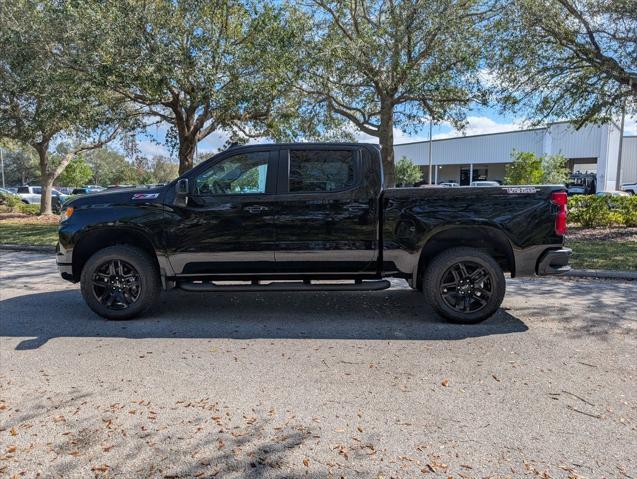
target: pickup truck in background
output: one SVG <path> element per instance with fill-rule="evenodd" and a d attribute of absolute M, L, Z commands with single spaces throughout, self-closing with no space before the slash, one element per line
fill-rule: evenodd
<path fill-rule="evenodd" d="M 39 186 L 21 186 L 17 188 L 17 194 L 25 204 L 34 204 L 39 205 L 41 202 L 41 196 L 42 188 Z M 65 195 L 57 190 L 52 188 L 52 207 L 53 211 L 59 212 L 63 203 L 67 199 L 68 195 Z"/>
<path fill-rule="evenodd" d="M 635 183 L 627 183 L 622 185 L 620 190 L 628 193 L 632 195 L 637 195 L 637 182 Z"/>
<path fill-rule="evenodd" d="M 499 308 L 505 293 L 505 271 L 513 277 L 562 273 L 568 270 L 569 249 L 562 247 L 566 228 L 566 192 L 564 186 L 518 186 L 439 188 L 384 188 L 380 150 L 373 144 L 304 144 L 236 146 L 216 155 L 165 186 L 152 189 L 107 191 L 79 197 L 65 204 L 59 229 L 57 263 L 63 279 L 81 283 L 82 297 L 97 314 L 110 319 L 129 319 L 156 306 L 161 289 L 179 288 L 191 292 L 380 290 L 391 286 L 387 278 L 404 278 L 443 317 L 454 322 L 475 323 L 490 317 Z"/>

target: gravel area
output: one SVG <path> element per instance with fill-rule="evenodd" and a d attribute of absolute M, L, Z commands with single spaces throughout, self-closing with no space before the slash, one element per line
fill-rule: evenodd
<path fill-rule="evenodd" d="M 510 280 L 503 308 L 491 319 L 477 326 L 446 325 L 423 304 L 421 295 L 397 280 L 390 290 L 369 293 L 163 294 L 159 310 L 147 318 L 126 322 L 106 322 L 85 307 L 77 286 L 60 280 L 51 255 L 0 251 L 0 477 L 55 477 L 358 478 L 635 478 L 637 474 L 637 294 L 635 283 L 565 278 Z"/>

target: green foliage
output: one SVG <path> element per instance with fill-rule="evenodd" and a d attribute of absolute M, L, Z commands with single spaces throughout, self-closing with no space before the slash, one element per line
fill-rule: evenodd
<path fill-rule="evenodd" d="M 625 226 L 632 227 L 637 226 L 637 196 L 620 196 L 616 197 L 610 196 L 580 195 L 569 197 L 568 206 L 569 211 L 568 215 L 569 221 L 586 228 L 592 228 L 614 226 Z"/>
<path fill-rule="evenodd" d="M 419 166 L 407 157 L 403 156 L 396 163 L 395 170 L 396 180 L 396 184 L 408 185 L 412 185 L 421 180 L 422 178 L 422 172 Z"/>
<path fill-rule="evenodd" d="M 7 138 L 34 148 L 38 155 L 39 174 L 43 191 L 42 213 L 51 213 L 51 185 L 78 152 L 95 147 L 110 140 L 127 119 L 132 118 L 121 95 L 116 95 L 99 85 L 91 84 L 69 68 L 71 51 L 75 55 L 91 55 L 91 51 L 79 51 L 71 40 L 70 33 L 77 31 L 72 18 L 64 13 L 63 6 L 56 2 L 33 2 L 29 0 L 16 0 L 4 3 L 0 9 L 0 98 L 0 138 Z M 51 156 L 49 149 L 60 138 L 71 139 L 76 147 L 63 154 Z"/>
<path fill-rule="evenodd" d="M 513 185 L 520 185 L 525 184 L 529 185 L 540 184 L 565 184 L 569 176 L 569 170 L 567 167 L 567 159 L 560 155 L 552 155 L 540 157 L 531 152 L 520 152 L 514 151 L 512 154 L 513 161 L 505 166 L 505 172 L 504 184 Z"/>
<path fill-rule="evenodd" d="M 513 161 L 505 166 L 505 173 L 504 184 L 510 185 L 541 184 L 543 174 L 542 167 L 542 161 L 534 153 L 526 152 L 514 152 L 512 155 Z"/>
<path fill-rule="evenodd" d="M 246 136 L 262 135 L 283 136 L 287 121 L 297 116 L 291 87 L 299 68 L 293 64 L 298 57 L 296 17 L 289 12 L 285 4 L 265 2 L 166 0 L 100 2 L 80 0 L 76 2 L 65 2 L 64 14 L 74 22 L 73 35 L 77 54 L 73 60 L 75 70 L 90 84 L 101 85 L 124 96 L 136 104 L 148 116 L 167 123 L 170 127 L 168 140 L 178 149 L 181 173 L 191 168 L 197 142 L 219 129 Z"/>
<path fill-rule="evenodd" d="M 8 195 L 0 192 L 0 207 L 2 212 L 22 213 L 27 214 L 34 215 L 39 213 L 39 205 L 32 205 L 23 203 L 20 198 L 14 195 Z"/>
<path fill-rule="evenodd" d="M 502 89 L 498 96 L 514 109 L 539 120 L 567 118 L 574 119 L 577 126 L 590 122 L 610 121 L 619 114 L 625 101 L 628 115 L 637 111 L 637 79 L 634 68 L 637 63 L 637 6 L 634 0 L 552 0 L 515 0 L 502 3 L 503 7 L 490 56 L 492 68 Z"/>
<path fill-rule="evenodd" d="M 35 153 L 32 148 L 26 148 L 16 142 L 10 142 L 3 147 L 3 151 L 5 171 L 5 180 L 7 185 L 18 185 L 31 184 L 38 181 L 40 176 L 37 159 Z"/>
<path fill-rule="evenodd" d="M 567 165 L 568 162 L 567 158 L 561 155 L 550 155 L 541 158 L 542 177 L 541 182 L 543 184 L 552 184 L 563 185 L 567 182 L 570 175 L 570 171 Z"/>
<path fill-rule="evenodd" d="M 61 186 L 78 187 L 87 184 L 93 176 L 93 172 L 89 164 L 81 157 L 76 157 L 68 163 L 62 174 L 58 177 L 57 184 Z"/>
<path fill-rule="evenodd" d="M 480 70 L 484 44 L 483 38 L 492 14 L 491 5 L 477 0 L 460 1 L 438 0 L 397 0 L 390 2 L 371 0 L 312 0 L 307 7 L 315 25 L 304 55 L 309 74 L 299 87 L 308 97 L 312 108 L 320 107 L 327 118 L 339 117 L 365 134 L 379 138 L 386 184 L 394 185 L 393 127 L 409 130 L 417 127 L 430 118 L 452 122 L 456 126 L 462 126 L 467 105 L 483 99 Z"/>

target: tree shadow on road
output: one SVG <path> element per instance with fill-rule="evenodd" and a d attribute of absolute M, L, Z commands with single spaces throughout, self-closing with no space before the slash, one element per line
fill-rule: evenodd
<path fill-rule="evenodd" d="M 502 310 L 485 322 L 475 325 L 458 325 L 445 323 L 425 303 L 420 293 L 407 289 L 391 289 L 380 292 L 238 293 L 199 294 L 174 291 L 164 294 L 155 312 L 139 319 L 125 322 L 106 321 L 90 311 L 77 290 L 27 294 L 1 301 L 0 335 L 8 337 L 27 337 L 16 346 L 17 350 L 37 349 L 52 338 L 71 337 L 171 338 L 292 339 L 435 340 L 455 340 L 499 334 L 521 333 L 529 329 L 522 321 Z"/>

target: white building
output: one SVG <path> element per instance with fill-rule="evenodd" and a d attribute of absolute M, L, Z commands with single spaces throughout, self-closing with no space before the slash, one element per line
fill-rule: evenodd
<path fill-rule="evenodd" d="M 560 154 L 569 159 L 569 166 L 573 172 L 595 173 L 597 180 L 597 191 L 612 191 L 617 189 L 618 163 L 620 144 L 620 129 L 615 123 L 586 126 L 576 131 L 568 122 L 557 122 L 542 128 L 433 140 L 432 145 L 432 163 L 435 168 L 431 175 L 435 183 L 451 181 L 467 186 L 471 181 L 484 180 L 503 180 L 505 175 L 505 165 L 511 162 L 511 156 L 514 151 L 532 152 L 539 156 L 556 154 Z M 623 140 L 620 184 L 637 181 L 637 136 L 625 136 Z M 422 141 L 395 145 L 394 149 L 396 161 L 404 156 L 422 166 L 425 180 L 428 176 L 429 152 L 429 141 Z"/>

